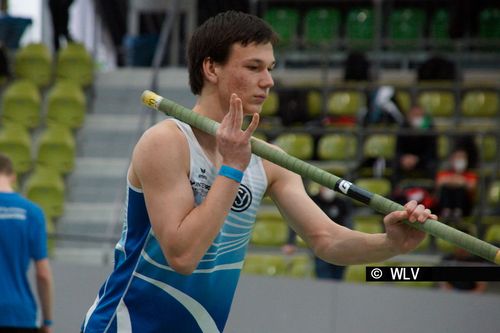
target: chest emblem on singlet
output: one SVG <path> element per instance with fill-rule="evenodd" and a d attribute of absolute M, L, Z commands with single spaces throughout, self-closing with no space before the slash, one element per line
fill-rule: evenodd
<path fill-rule="evenodd" d="M 252 202 L 252 194 L 249 188 L 243 184 L 240 184 L 240 185 L 237 196 L 234 201 L 231 210 L 235 212 L 240 212 L 244 211 L 249 208 Z"/>

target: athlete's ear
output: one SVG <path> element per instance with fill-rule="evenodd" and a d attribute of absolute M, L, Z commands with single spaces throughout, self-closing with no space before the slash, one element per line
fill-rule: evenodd
<path fill-rule="evenodd" d="M 205 79 L 210 82 L 214 84 L 216 84 L 218 80 L 218 70 L 219 66 L 212 58 L 208 57 L 203 60 L 203 71 Z"/>

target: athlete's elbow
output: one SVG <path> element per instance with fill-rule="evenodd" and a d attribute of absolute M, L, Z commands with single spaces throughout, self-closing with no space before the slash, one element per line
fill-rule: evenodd
<path fill-rule="evenodd" d="M 191 258 L 189 258 L 185 256 L 174 256 L 170 258 L 168 258 L 169 266 L 176 272 L 183 275 L 188 275 L 192 274 L 197 267 L 198 263 L 199 262 Z"/>

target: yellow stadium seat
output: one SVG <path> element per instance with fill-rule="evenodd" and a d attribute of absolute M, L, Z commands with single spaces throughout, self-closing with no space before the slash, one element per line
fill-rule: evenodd
<path fill-rule="evenodd" d="M 261 116 L 266 117 L 274 116 L 277 114 L 279 107 L 279 97 L 277 93 L 273 91 L 271 91 L 268 96 L 263 105 L 262 106 Z"/>
<path fill-rule="evenodd" d="M 365 158 L 372 158 L 383 157 L 388 159 L 392 159 L 395 155 L 396 141 L 396 136 L 389 134 L 374 134 L 367 137 L 364 143 L 363 148 L 363 154 Z"/>
<path fill-rule="evenodd" d="M 313 139 L 311 135 L 306 133 L 285 133 L 280 135 L 279 135 L 274 143 L 282 149 L 289 154 L 302 160 L 308 160 L 312 158 L 314 153 L 314 144 Z"/>
<path fill-rule="evenodd" d="M 314 277 L 314 263 L 308 255 L 297 255 L 292 258 L 288 272 L 288 276 L 296 277 L 301 278 Z"/>
<path fill-rule="evenodd" d="M 252 233 L 251 239 L 251 243 L 255 245 L 274 246 L 280 246 L 285 244 L 287 240 L 288 236 L 288 227 L 285 223 L 277 221 L 268 220 L 266 221 L 260 221 L 255 223 L 254 229 Z"/>
<path fill-rule="evenodd" d="M 382 221 L 382 215 L 359 215 L 354 217 L 353 222 L 353 230 L 371 234 L 379 233 L 383 233 L 384 229 Z"/>
<path fill-rule="evenodd" d="M 2 120 L 6 125 L 11 123 L 20 125 L 30 129 L 38 127 L 40 122 L 41 104 L 41 96 L 37 87 L 33 82 L 23 79 L 25 80 L 17 80 L 7 87 L 7 88 L 2 99 Z"/>
<path fill-rule="evenodd" d="M 455 107 L 455 99 L 452 91 L 424 91 L 419 94 L 418 99 L 418 104 L 429 114 L 434 117 L 450 117 L 454 115 Z"/>
<path fill-rule="evenodd" d="M 30 134 L 28 132 L 24 127 L 17 125 L 7 125 L 0 130 L 0 151 L 9 157 L 12 161 L 15 172 L 19 175 L 21 175 L 29 171 L 32 167 L 32 147 Z"/>
<path fill-rule="evenodd" d="M 25 184 L 24 191 L 26 197 L 41 206 L 44 211 L 46 216 L 50 218 L 53 218 L 61 216 L 64 210 L 65 188 L 64 182 L 60 174 L 55 170 L 43 167 L 37 167 L 28 177 Z"/>
<path fill-rule="evenodd" d="M 357 151 L 357 139 L 354 135 L 348 134 L 327 134 L 322 136 L 318 142 L 318 157 L 322 160 L 339 160 L 343 161 L 355 159 Z"/>
<path fill-rule="evenodd" d="M 76 152 L 75 147 L 76 146 L 74 138 L 69 128 L 62 126 L 56 126 L 52 125 L 45 129 L 40 136 L 38 144 L 37 164 L 54 169 L 62 174 L 66 174 L 70 172 L 74 169 Z"/>
<path fill-rule="evenodd" d="M 242 271 L 242 272 L 247 274 L 256 275 L 277 276 L 286 274 L 286 264 L 285 260 L 281 255 L 261 254 L 250 254 L 246 257 Z"/>
<path fill-rule="evenodd" d="M 74 128 L 78 128 L 82 126 L 85 118 L 86 106 L 86 101 L 85 96 L 81 88 L 74 82 L 67 80 L 60 80 L 52 87 L 48 93 L 47 102 L 47 124 L 60 124 Z"/>
<path fill-rule="evenodd" d="M 14 57 L 14 64 L 13 64 L 15 76 L 20 79 L 27 79 L 33 82 L 39 87 L 45 87 L 49 85 L 52 79 L 52 56 L 47 45 L 40 43 L 30 43 L 17 51 Z"/>
<path fill-rule="evenodd" d="M 473 90 L 465 93 L 463 96 L 461 104 L 462 111 L 462 115 L 466 117 L 494 117 L 497 113 L 500 106 L 499 98 L 497 92 L 493 91 L 487 91 Z"/>
<path fill-rule="evenodd" d="M 321 92 L 320 92 L 316 90 L 312 90 L 307 93 L 307 112 L 310 118 L 314 118 L 319 117 L 322 113 L 323 105 L 323 101 L 322 103 L 323 98 Z"/>
<path fill-rule="evenodd" d="M 338 116 L 356 116 L 360 110 L 366 108 L 366 99 L 365 95 L 361 92 L 357 91 L 337 91 L 330 94 L 328 98 L 327 105 L 327 110 L 328 114 Z"/>
<path fill-rule="evenodd" d="M 64 48 L 58 51 L 56 63 L 56 79 L 66 79 L 74 81 L 83 87 L 87 87 L 93 83 L 94 75 L 94 64 L 91 56 L 85 48 L 83 44 L 77 43 L 70 43 Z"/>

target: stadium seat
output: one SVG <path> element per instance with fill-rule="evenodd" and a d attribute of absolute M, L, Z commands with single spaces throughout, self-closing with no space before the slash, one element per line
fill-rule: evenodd
<path fill-rule="evenodd" d="M 493 135 L 487 135 L 485 136 L 476 136 L 475 141 L 477 146 L 480 150 L 482 154 L 482 157 L 485 162 L 494 162 L 497 154 L 497 140 L 495 136 Z"/>
<path fill-rule="evenodd" d="M 310 90 L 307 94 L 306 98 L 307 100 L 307 113 L 309 118 L 312 119 L 316 118 L 322 115 L 323 111 L 323 98 L 322 93 L 316 90 Z"/>
<path fill-rule="evenodd" d="M 465 117 L 494 117 L 498 111 L 500 105 L 499 98 L 497 92 L 491 91 L 472 90 L 465 93 L 462 99 L 461 107 L 462 109 L 462 115 Z"/>
<path fill-rule="evenodd" d="M 269 92 L 269 93 L 267 98 L 262 106 L 262 110 L 260 114 L 260 115 L 264 117 L 271 117 L 276 115 L 279 108 L 279 98 L 278 94 L 274 91 Z"/>
<path fill-rule="evenodd" d="M 399 9 L 396 9 L 391 12 L 388 19 L 389 20 L 388 25 L 390 46 L 393 47 L 414 48 L 418 47 L 418 43 L 423 34 L 425 19 L 425 14 L 421 9 L 415 8 L 403 8 Z"/>
<path fill-rule="evenodd" d="M 313 157 L 314 151 L 314 144 L 312 136 L 306 133 L 285 133 L 279 135 L 276 139 L 274 143 L 282 149 L 289 154 L 302 160 L 309 160 Z"/>
<path fill-rule="evenodd" d="M 29 80 L 33 82 L 40 88 L 46 87 L 51 83 L 52 77 L 52 56 L 47 46 L 42 43 L 31 43 L 18 50 L 15 54 L 13 68 L 14 66 L 14 74 L 16 78 Z"/>
<path fill-rule="evenodd" d="M 341 20 L 339 11 L 333 8 L 324 7 L 326 8 L 314 8 L 309 10 L 306 14 L 304 20 L 304 38 L 306 45 L 317 46 L 326 46 L 334 42 L 339 34 Z"/>
<path fill-rule="evenodd" d="M 94 75 L 94 66 L 92 58 L 85 48 L 84 44 L 74 43 L 70 43 L 64 48 L 58 51 L 56 63 L 56 79 L 66 79 L 74 81 L 83 87 L 87 87 L 93 83 Z"/>
<path fill-rule="evenodd" d="M 396 90 L 395 97 L 396 101 L 403 112 L 405 113 L 409 111 L 411 107 L 411 96 L 409 92 L 408 91 L 400 90 Z"/>
<path fill-rule="evenodd" d="M 277 8 L 271 8 L 266 11 L 263 17 L 265 21 L 271 25 L 278 35 L 280 39 L 278 46 L 289 46 L 296 41 L 299 22 L 299 13 L 296 9 L 283 7 Z"/>
<path fill-rule="evenodd" d="M 244 273 L 256 275 L 277 276 L 286 274 L 286 263 L 283 257 L 279 255 L 263 254 L 248 254 L 245 260 L 244 265 L 242 271 Z"/>
<path fill-rule="evenodd" d="M 442 134 L 438 136 L 438 139 L 437 144 L 438 142 L 437 152 L 439 159 L 442 161 L 446 160 L 450 152 L 451 147 L 450 140 L 447 135 Z"/>
<path fill-rule="evenodd" d="M 47 125 L 60 124 L 73 128 L 78 128 L 82 126 L 85 117 L 86 109 L 86 101 L 85 96 L 80 86 L 73 82 L 68 80 L 60 80 L 52 87 L 48 93 L 47 100 Z"/>
<path fill-rule="evenodd" d="M 346 267 L 346 268 L 344 276 L 344 281 L 351 283 L 365 283 L 366 281 L 366 275 L 365 273 L 366 269 L 366 265 L 350 265 Z"/>
<path fill-rule="evenodd" d="M 358 178 L 355 182 L 356 185 L 373 193 L 375 193 L 385 197 L 391 194 L 392 190 L 391 182 L 385 178 Z"/>
<path fill-rule="evenodd" d="M 450 91 L 422 91 L 418 96 L 418 104 L 428 113 L 433 117 L 450 117 L 454 115 L 455 107 L 455 99 L 453 93 Z"/>
<path fill-rule="evenodd" d="M 382 222 L 382 216 L 375 214 L 371 214 L 369 215 L 358 215 L 353 218 L 353 230 L 359 231 L 361 232 L 373 234 L 378 233 L 384 233 L 384 228 Z"/>
<path fill-rule="evenodd" d="M 44 211 L 46 216 L 50 218 L 53 218 L 61 216 L 64 210 L 64 205 L 65 187 L 63 179 L 57 171 L 49 168 L 41 167 L 37 167 L 28 177 L 25 184 L 24 191 L 26 197 L 41 206 Z"/>
<path fill-rule="evenodd" d="M 396 138 L 394 135 L 388 134 L 372 134 L 366 138 L 363 147 L 363 154 L 365 158 L 372 158 L 383 157 L 388 159 L 392 159 L 395 156 Z"/>
<path fill-rule="evenodd" d="M 357 91 L 337 91 L 330 94 L 328 98 L 327 105 L 327 110 L 328 114 L 336 116 L 357 116 L 359 111 L 366 107 L 366 99 L 365 95 L 361 92 Z"/>
<path fill-rule="evenodd" d="M 500 8 L 488 7 L 482 10 L 479 14 L 479 37 L 485 39 L 500 39 Z"/>
<path fill-rule="evenodd" d="M 6 124 L 16 124 L 31 129 L 38 127 L 40 122 L 41 104 L 41 95 L 36 85 L 32 82 L 28 80 L 16 80 L 6 88 L 2 101 L 2 121 Z"/>
<path fill-rule="evenodd" d="M 353 8 L 347 13 L 346 24 L 346 31 L 345 35 L 348 46 L 352 49 L 365 49 L 370 47 L 375 37 L 374 29 L 375 25 L 374 14 L 372 8 Z"/>
<path fill-rule="evenodd" d="M 325 134 L 319 139 L 318 144 L 318 155 L 319 159 L 324 160 L 345 161 L 352 160 L 356 158 L 357 150 L 357 139 L 354 135 L 350 134 Z"/>
<path fill-rule="evenodd" d="M 429 36 L 431 40 L 432 45 L 436 47 L 444 46 L 448 45 L 451 41 L 450 36 L 450 16 L 449 11 L 443 8 L 439 8 L 441 9 L 436 10 L 432 16 L 430 23 L 429 32 Z"/>
<path fill-rule="evenodd" d="M 489 205 L 492 207 L 496 207 L 496 208 L 500 207 L 500 180 L 495 180 L 490 186 L 488 192 L 487 200 Z"/>
<path fill-rule="evenodd" d="M 485 241 L 491 244 L 493 243 L 496 244 L 500 244 L 500 224 L 497 224 L 489 226 L 485 234 Z"/>
<path fill-rule="evenodd" d="M 69 128 L 60 125 L 58 126 L 52 125 L 45 129 L 39 138 L 36 163 L 39 165 L 56 170 L 62 174 L 66 174 L 70 172 L 74 169 L 76 152 L 75 149 L 76 144 L 73 136 Z"/>
<path fill-rule="evenodd" d="M 252 234 L 251 239 L 251 243 L 255 245 L 270 246 L 280 246 L 285 244 L 288 238 L 288 226 L 283 222 L 268 220 L 256 222 Z"/>
<path fill-rule="evenodd" d="M 23 127 L 15 124 L 11 124 L 3 127 L 0 131 L 0 151 L 9 157 L 12 161 L 14 169 L 19 176 L 29 171 L 32 167 L 32 148 L 30 133 Z"/>
<path fill-rule="evenodd" d="M 294 277 L 301 278 L 314 277 L 314 263 L 308 255 L 297 255 L 292 258 L 290 262 L 290 266 L 287 275 Z"/>

